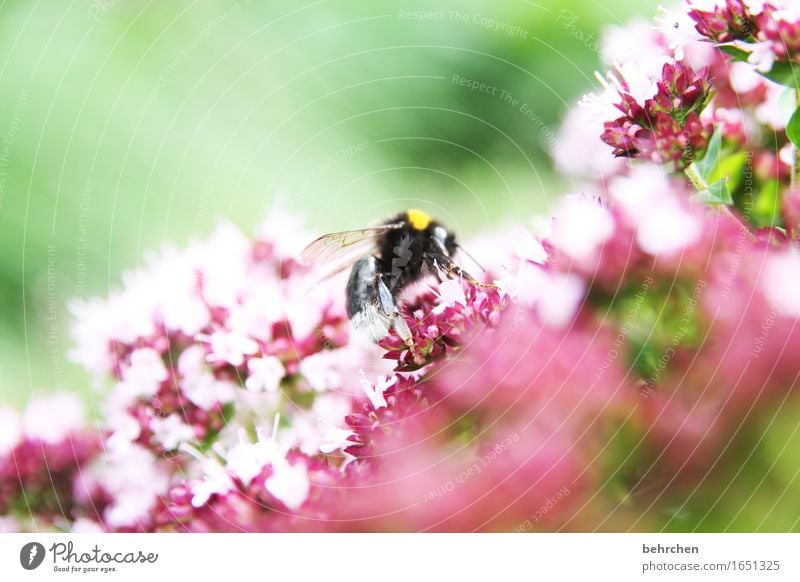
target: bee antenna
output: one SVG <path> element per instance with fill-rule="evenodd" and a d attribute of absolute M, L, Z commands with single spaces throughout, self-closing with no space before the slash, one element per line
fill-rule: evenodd
<path fill-rule="evenodd" d="M 458 244 L 456 244 L 456 247 L 461 251 L 476 265 L 477 265 L 480 270 L 485 273 L 486 271 L 483 267 L 465 248 Z"/>

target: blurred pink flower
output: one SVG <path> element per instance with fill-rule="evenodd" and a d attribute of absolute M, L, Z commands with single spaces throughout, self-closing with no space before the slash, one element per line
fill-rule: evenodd
<path fill-rule="evenodd" d="M 0 408 L 0 515 L 5 515 L 10 511 L 15 510 L 41 528 L 63 527 L 88 509 L 77 494 L 84 472 L 101 450 L 103 434 L 85 423 L 82 404 L 74 395 L 56 393 L 34 397 L 26 406 L 22 416 L 9 408 Z"/>

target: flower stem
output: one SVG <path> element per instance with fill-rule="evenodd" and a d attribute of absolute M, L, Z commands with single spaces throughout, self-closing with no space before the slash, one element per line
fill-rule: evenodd
<path fill-rule="evenodd" d="M 685 169 L 685 174 L 698 191 L 707 190 L 709 186 L 695 168 L 693 164 L 689 164 Z"/>

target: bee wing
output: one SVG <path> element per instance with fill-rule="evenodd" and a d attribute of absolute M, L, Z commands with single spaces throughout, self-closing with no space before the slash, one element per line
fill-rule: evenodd
<path fill-rule="evenodd" d="M 322 236 L 313 241 L 302 251 L 301 256 L 302 261 L 307 264 L 316 264 L 327 263 L 334 260 L 352 256 L 354 261 L 357 257 L 373 253 L 375 240 L 386 232 L 402 228 L 402 223 L 397 223 L 373 227 L 330 233 Z"/>

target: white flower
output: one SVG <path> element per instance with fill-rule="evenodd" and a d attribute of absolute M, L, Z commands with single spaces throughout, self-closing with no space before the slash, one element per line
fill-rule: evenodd
<path fill-rule="evenodd" d="M 748 62 L 756 67 L 759 72 L 768 72 L 772 69 L 775 59 L 775 52 L 771 41 L 766 41 L 748 45 L 751 49 L 750 55 L 748 57 Z"/>
<path fill-rule="evenodd" d="M 304 463 L 298 463 L 291 466 L 287 461 L 283 460 L 273 463 L 273 474 L 265 482 L 267 491 L 286 505 L 290 510 L 297 510 L 307 499 L 310 488 L 307 469 Z"/>
<path fill-rule="evenodd" d="M 310 411 L 298 410 L 291 418 L 291 429 L 286 430 L 282 435 L 282 441 L 297 447 L 305 454 L 312 456 L 321 452 L 327 454 L 353 444 L 346 439 L 354 433 L 344 428 L 344 418 L 350 413 L 352 406 L 352 397 L 338 392 L 325 392 L 317 395 Z"/>
<path fill-rule="evenodd" d="M 453 279 L 449 279 L 439 283 L 438 292 L 439 301 L 432 311 L 435 314 L 443 313 L 447 307 L 451 307 L 457 304 L 464 306 L 467 302 L 463 288 L 460 281 Z"/>
<path fill-rule="evenodd" d="M 542 282 L 544 275 L 543 271 L 541 267 L 527 262 L 521 262 L 517 266 L 515 271 L 506 277 L 495 282 L 502 291 L 507 294 L 515 300 L 527 306 L 533 305 L 538 289 Z"/>
<path fill-rule="evenodd" d="M 554 214 L 551 241 L 557 249 L 576 261 L 587 262 L 594 260 L 603 243 L 610 238 L 614 230 L 614 220 L 610 212 L 595 199 L 581 195 L 571 195 L 561 200 Z"/>
<path fill-rule="evenodd" d="M 653 255 L 668 255 L 673 254 L 697 242 L 702 233 L 702 221 L 676 200 L 672 198 L 662 198 L 656 206 L 651 207 L 650 212 L 640 219 L 636 234 L 636 239 L 639 246 L 644 252 Z"/>
<path fill-rule="evenodd" d="M 361 380 L 362 388 L 375 409 L 387 406 L 387 403 L 383 395 L 385 391 L 397 382 L 397 376 L 379 376 L 375 384 L 374 385 L 366 379 L 366 378 L 362 373 Z"/>
<path fill-rule="evenodd" d="M 796 251 L 790 251 L 770 254 L 767 259 L 761 281 L 761 288 L 766 298 L 782 315 L 795 318 L 800 317 L 800 295 L 797 291 L 800 284 L 800 254 Z"/>
<path fill-rule="evenodd" d="M 178 331 L 190 337 L 196 334 L 210 323 L 211 317 L 207 307 L 198 297 L 177 292 L 173 287 L 164 298 L 163 313 L 163 320 L 167 329 Z"/>
<path fill-rule="evenodd" d="M 731 88 L 738 93 L 746 93 L 754 90 L 761 86 L 765 81 L 764 77 L 758 74 L 752 66 L 746 63 L 740 62 L 735 62 L 729 65 L 730 79 Z"/>
<path fill-rule="evenodd" d="M 71 524 L 70 533 L 81 533 L 100 534 L 104 532 L 102 526 L 97 522 L 85 517 L 80 517 Z"/>
<path fill-rule="evenodd" d="M 246 487 L 251 483 L 252 479 L 259 475 L 265 466 L 274 455 L 272 448 L 260 435 L 256 443 L 249 443 L 242 429 L 239 436 L 239 442 L 229 449 L 226 454 L 226 466 Z"/>
<path fill-rule="evenodd" d="M 302 339 L 312 335 L 320 322 L 321 316 L 326 309 L 337 308 L 344 316 L 343 305 L 332 301 L 331 297 L 341 292 L 343 281 L 333 278 L 322 281 L 319 280 L 319 274 L 302 277 L 296 277 L 286 282 L 283 289 L 284 295 L 284 317 L 290 324 L 293 337 L 297 339 Z"/>
<path fill-rule="evenodd" d="M 268 218 L 259 226 L 259 237 L 269 239 L 273 247 L 273 251 L 278 258 L 282 260 L 293 258 L 299 260 L 300 253 L 308 242 L 303 226 L 297 219 L 297 215 L 278 209 L 270 212 Z"/>
<path fill-rule="evenodd" d="M 251 244 L 239 229 L 228 223 L 223 223 L 216 230 L 209 239 L 202 244 L 202 251 L 203 255 L 200 267 L 202 278 L 202 294 L 206 302 L 213 307 L 232 307 L 237 303 L 239 292 L 244 286 L 248 272 Z"/>
<path fill-rule="evenodd" d="M 141 434 L 141 426 L 137 420 L 122 409 L 112 412 L 108 417 L 108 425 L 114 429 L 112 433 L 107 440 L 108 447 L 117 448 L 129 444 L 138 439 Z"/>
<path fill-rule="evenodd" d="M 0 516 L 0 533 L 21 533 L 23 530 L 19 522 L 16 518 L 9 516 Z"/>
<path fill-rule="evenodd" d="M 59 443 L 68 437 L 70 433 L 83 427 L 85 421 L 83 407 L 79 398 L 73 394 L 63 393 L 58 393 L 35 398 L 27 404 L 23 413 L 22 424 L 23 431 L 26 437 L 33 440 L 39 440 L 51 444 Z"/>
<path fill-rule="evenodd" d="M 210 312 L 199 294 L 198 269 L 204 257 L 196 242 L 185 250 L 180 251 L 168 246 L 161 255 L 152 254 L 149 261 L 150 266 L 146 273 L 147 280 L 142 283 L 142 291 L 153 295 L 154 316 L 163 322 L 166 328 L 171 331 L 178 331 L 191 337 L 210 323 Z"/>
<path fill-rule="evenodd" d="M 794 110 L 794 91 L 789 88 L 770 81 L 766 81 L 767 91 L 767 96 L 763 103 L 757 106 L 755 112 L 755 116 L 758 121 L 769 126 L 777 131 L 781 131 L 785 129 L 786 125 Z"/>
<path fill-rule="evenodd" d="M 198 508 L 206 504 L 212 495 L 223 495 L 234 490 L 235 486 L 233 481 L 223 466 L 215 459 L 206 459 L 203 463 L 204 478 L 192 486 L 192 496 L 191 503 L 193 507 Z"/>
<path fill-rule="evenodd" d="M 602 117 L 596 111 L 605 109 L 600 103 L 600 99 L 594 96 L 586 96 L 577 106 L 570 108 L 563 120 L 553 147 L 552 154 L 557 167 L 566 176 L 576 175 L 601 178 L 618 172 L 625 164 L 625 159 L 612 157 L 613 148 L 600 139 L 604 129 L 604 122 L 617 118 L 621 113 L 616 109 L 605 112 L 611 117 Z M 613 95 L 618 100 L 618 94 L 614 90 Z"/>
<path fill-rule="evenodd" d="M 655 19 L 658 23 L 657 30 L 663 37 L 669 48 L 674 54 L 675 60 L 679 61 L 683 60 L 685 47 L 690 44 L 703 40 L 703 37 L 697 32 L 695 23 L 689 15 L 687 10 L 684 6 L 675 11 L 671 11 L 659 5 L 660 16 Z"/>
<path fill-rule="evenodd" d="M 707 12 L 713 12 L 725 8 L 726 0 L 688 0 L 686 3 L 686 10 L 698 9 Z"/>
<path fill-rule="evenodd" d="M 627 62 L 622 64 L 618 64 L 615 68 L 616 73 L 619 77 L 620 81 L 618 85 L 619 90 L 632 96 L 638 103 L 642 104 L 656 95 L 658 90 L 657 83 L 660 78 L 660 68 L 659 71 L 659 76 L 651 76 L 650 71 L 642 67 L 637 62 Z"/>
<path fill-rule="evenodd" d="M 508 293 L 518 302 L 527 306 L 533 306 L 539 318 L 544 324 L 558 328 L 565 326 L 572 321 L 585 296 L 586 287 L 581 277 L 568 273 L 552 273 L 544 268 L 526 263 L 521 263 L 512 279 L 506 283 Z"/>
<path fill-rule="evenodd" d="M 558 273 L 544 277 L 544 284 L 540 287 L 535 307 L 537 314 L 543 323 L 552 327 L 561 328 L 572 322 L 585 296 L 586 286 L 582 278 L 570 273 Z"/>
<path fill-rule="evenodd" d="M 663 167 L 656 165 L 641 165 L 634 168 L 629 174 L 616 177 L 609 182 L 609 195 L 626 219 L 634 226 L 653 213 L 652 207 L 656 204 L 659 199 L 673 196 L 673 187 L 668 176 Z"/>
<path fill-rule="evenodd" d="M 242 301 L 230 308 L 227 323 L 227 328 L 236 330 L 241 334 L 264 341 L 272 340 L 272 332 L 274 324 L 284 319 L 283 314 L 285 301 L 282 296 L 279 284 L 273 277 L 268 277 L 258 273 L 253 273 L 242 291 Z"/>
<path fill-rule="evenodd" d="M 188 347 L 182 352 L 178 359 L 177 368 L 182 380 L 191 382 L 196 380 L 201 376 L 207 372 L 205 361 L 206 352 L 204 348 L 200 345 L 195 344 Z"/>
<path fill-rule="evenodd" d="M 344 449 L 353 444 L 348 437 L 355 435 L 352 431 L 331 426 L 327 428 L 321 436 L 319 444 L 319 451 L 325 454 L 329 454 L 335 451 Z"/>
<path fill-rule="evenodd" d="M 695 243 L 700 237 L 702 230 L 702 223 L 698 217 L 694 216 L 675 193 L 675 185 L 660 166 L 638 166 L 630 175 L 617 177 L 609 185 L 610 195 L 629 223 L 636 231 L 636 240 L 638 245 L 644 252 L 654 255 L 669 255 Z"/>
<path fill-rule="evenodd" d="M 207 361 L 212 362 L 225 362 L 237 367 L 244 363 L 245 356 L 255 354 L 258 350 L 258 346 L 257 342 L 245 335 L 233 330 L 219 330 L 214 332 L 209 336 L 201 335 L 196 336 L 199 340 L 209 342 L 210 346 L 210 352 L 206 357 Z"/>
<path fill-rule="evenodd" d="M 788 142 L 782 146 L 778 153 L 778 158 L 784 163 L 790 167 L 794 162 L 794 156 L 795 152 L 793 144 L 790 142 Z"/>
<path fill-rule="evenodd" d="M 181 377 L 179 383 L 182 393 L 195 405 L 205 410 L 210 410 L 219 404 L 230 402 L 236 394 L 236 389 L 230 382 L 217 379 L 213 374 L 209 372 L 205 363 L 205 351 L 203 347 L 198 345 L 193 345 L 184 350 L 178 360 L 177 368 Z"/>
<path fill-rule="evenodd" d="M 314 390 L 318 392 L 323 392 L 329 390 L 336 390 L 342 387 L 344 380 L 342 373 L 343 362 L 346 361 L 346 353 L 342 350 L 324 350 L 303 358 L 300 363 L 299 370 Z"/>
<path fill-rule="evenodd" d="M 800 21 L 800 7 L 795 0 L 774 0 L 769 3 L 777 8 L 773 16 L 775 20 L 781 20 L 791 22 L 796 22 Z M 762 4 L 762 12 L 763 10 L 763 2 Z"/>
<path fill-rule="evenodd" d="M 783 4 L 783 0 L 745 0 L 745 4 L 746 4 L 751 14 L 757 15 L 763 12 L 765 3 L 768 3 L 778 8 Z M 795 0 L 790 0 L 788 1 L 792 2 Z"/>
<path fill-rule="evenodd" d="M 166 380 L 169 375 L 161 355 L 155 350 L 151 348 L 140 348 L 132 352 L 130 356 L 130 364 L 122 369 L 122 382 L 119 389 L 130 398 L 134 399 L 140 397 L 150 397 L 157 393 L 162 382 Z"/>
<path fill-rule="evenodd" d="M 104 519 L 111 528 L 134 526 L 148 519 L 149 513 L 161 495 L 165 494 L 168 486 L 168 476 L 163 467 L 151 453 L 139 445 L 127 443 L 108 448 L 99 466 L 101 471 L 99 480 L 101 485 L 112 497 L 113 501 L 104 513 Z"/>
<path fill-rule="evenodd" d="M 610 26 L 604 29 L 601 38 L 601 55 L 605 64 L 613 66 L 628 63 L 633 63 L 649 77 L 653 78 L 660 77 L 663 64 L 670 58 L 656 28 L 652 27 L 649 21 L 637 20 L 621 26 Z M 669 28 L 671 33 L 675 30 L 671 22 Z"/>
<path fill-rule="evenodd" d="M 192 403 L 205 410 L 210 410 L 220 404 L 224 404 L 233 400 L 237 390 L 235 386 L 228 381 L 220 380 L 215 377 L 210 373 L 206 373 L 200 376 L 193 382 L 185 381 L 181 383 L 181 390 Z"/>
<path fill-rule="evenodd" d="M 163 418 L 159 417 L 154 417 L 150 423 L 150 428 L 153 432 L 155 440 L 159 443 L 167 450 L 176 450 L 181 443 L 195 441 L 195 435 L 192 427 L 183 422 L 181 418 L 176 412 Z"/>
<path fill-rule="evenodd" d="M 248 390 L 255 391 L 263 391 L 272 392 L 277 390 L 286 372 L 284 367 L 280 360 L 274 356 L 266 356 L 258 358 L 253 358 L 248 361 L 248 367 L 249 375 L 245 381 L 245 385 Z"/>
<path fill-rule="evenodd" d="M 98 299 L 92 299 L 88 301 L 74 300 L 69 302 L 68 306 L 73 318 L 71 333 L 74 339 L 75 347 L 69 351 L 68 356 L 72 361 L 85 367 L 93 376 L 98 377 L 104 376 L 113 365 L 113 360 L 109 349 L 109 345 L 112 338 L 111 321 L 113 315 L 108 308 L 108 304 Z"/>
<path fill-rule="evenodd" d="M 530 261 L 536 264 L 542 265 L 546 263 L 548 256 L 547 252 L 542 243 L 538 240 L 526 229 L 520 228 L 515 231 L 514 238 L 515 236 L 514 245 L 515 254 L 519 259 Z"/>

